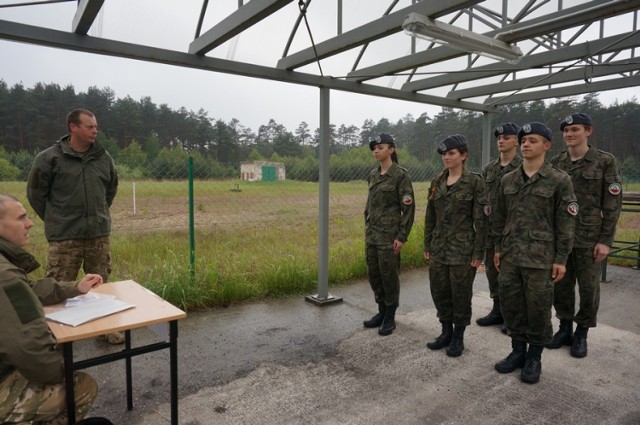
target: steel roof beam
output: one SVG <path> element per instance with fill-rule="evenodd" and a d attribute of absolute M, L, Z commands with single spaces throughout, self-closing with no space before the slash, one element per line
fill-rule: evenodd
<path fill-rule="evenodd" d="M 72 22 L 72 31 L 77 34 L 83 35 L 87 34 L 101 9 L 104 3 L 104 0 L 81 0 L 78 2 L 78 6 Z"/>
<path fill-rule="evenodd" d="M 595 19 L 602 19 L 623 13 L 637 8 L 640 0 L 617 2 L 613 6 L 611 0 L 596 0 L 584 5 L 577 6 L 552 13 L 533 19 L 509 25 L 503 28 L 495 29 L 483 34 L 492 38 L 498 34 L 504 34 L 501 40 L 510 43 L 524 40 L 528 38 L 526 34 L 531 33 L 539 35 L 543 35 L 586 23 L 590 23 Z M 388 75 L 462 56 L 466 54 L 458 49 L 445 46 L 441 46 L 386 62 L 350 72 L 346 78 L 355 81 L 360 81 Z M 567 22 L 563 22 L 563 18 L 567 18 Z"/>
<path fill-rule="evenodd" d="M 408 82 L 403 85 L 402 90 L 413 91 L 419 91 L 469 81 L 501 75 L 506 73 L 525 70 L 578 59 L 588 58 L 594 55 L 607 53 L 636 47 L 640 47 L 640 33 L 633 32 L 612 36 L 572 46 L 563 47 L 555 50 L 523 57 L 518 64 L 511 64 L 504 62 L 477 67 L 472 70 L 468 70 L 457 73 L 451 73 L 416 81 Z"/>
<path fill-rule="evenodd" d="M 251 0 L 190 43 L 188 51 L 190 54 L 203 55 L 247 29 L 293 1 L 294 0 Z"/>
<path fill-rule="evenodd" d="M 551 74 L 543 74 L 536 76 L 507 81 L 503 81 L 492 84 L 485 84 L 481 86 L 450 91 L 447 95 L 447 98 L 454 99 L 462 99 L 481 96 L 520 90 L 530 88 L 562 83 L 590 78 L 595 78 L 620 73 L 631 72 L 640 69 L 640 62 L 625 59 L 618 61 L 601 64 L 589 65 Z"/>
<path fill-rule="evenodd" d="M 437 2 L 422 1 L 385 16 L 325 41 L 317 44 L 315 48 L 311 47 L 292 54 L 282 58 L 278 61 L 277 68 L 291 70 L 342 52 L 361 45 L 377 40 L 389 35 L 402 31 L 402 24 L 407 14 L 411 12 L 415 12 L 432 17 L 442 16 L 452 12 L 478 3 L 483 0 L 441 0 Z"/>

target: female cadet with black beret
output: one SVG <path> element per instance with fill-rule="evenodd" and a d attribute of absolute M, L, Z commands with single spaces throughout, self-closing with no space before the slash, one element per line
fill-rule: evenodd
<path fill-rule="evenodd" d="M 395 143 L 391 135 L 382 133 L 368 144 L 379 165 L 371 171 L 368 177 L 368 196 L 364 214 L 365 218 L 365 237 L 367 272 L 378 308 L 378 313 L 363 323 L 366 328 L 379 328 L 378 333 L 383 336 L 390 335 L 395 328 L 395 313 L 399 303 L 399 284 L 400 252 L 409 235 L 414 220 L 415 210 L 414 194 L 410 177 L 408 171 L 398 165 Z"/>
<path fill-rule="evenodd" d="M 446 138 L 438 145 L 437 152 L 441 154 L 445 169 L 432 181 L 429 191 L 424 233 L 424 258 L 429 261 L 429 277 L 431 294 L 437 310 L 437 315 L 442 325 L 442 333 L 434 340 L 427 343 L 427 347 L 433 350 L 437 350 L 447 347 L 446 354 L 451 357 L 459 357 L 464 350 L 463 337 L 466 326 L 470 324 L 471 313 L 472 288 L 477 268 L 481 263 L 484 252 L 486 217 L 491 213 L 484 180 L 480 174 L 468 172 L 464 165 L 468 155 L 468 144 L 464 135 L 456 134 Z"/>

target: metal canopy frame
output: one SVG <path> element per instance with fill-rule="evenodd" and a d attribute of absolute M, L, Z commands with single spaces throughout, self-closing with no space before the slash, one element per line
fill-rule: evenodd
<path fill-rule="evenodd" d="M 34 7 L 63 0 L 24 1 L 14 0 L 14 4 L 0 3 L 0 39 L 90 53 L 126 58 L 315 87 L 320 88 L 320 147 L 329 145 L 329 92 L 335 90 L 479 112 L 483 113 L 483 164 L 489 161 L 491 116 L 500 105 L 632 87 L 640 84 L 640 58 L 635 54 L 640 46 L 638 24 L 639 0 L 421 0 L 378 0 L 356 1 L 334 0 L 335 14 L 314 14 L 314 10 L 329 4 L 331 0 L 210 0 L 203 0 L 199 16 L 194 12 L 195 37 L 181 50 L 168 49 L 130 40 L 119 40 L 88 35 L 104 9 L 113 5 L 102 0 L 77 0 L 77 9 L 67 31 L 2 19 L 2 8 L 17 6 Z M 517 43 L 525 56 L 516 64 L 489 60 L 451 47 L 419 42 L 402 33 L 402 22 L 410 11 L 509 43 Z M 221 47 L 248 31 L 280 31 L 282 26 L 263 26 L 284 11 L 296 12 L 295 18 L 290 20 L 290 35 L 282 46 L 284 54 L 262 63 L 251 63 L 220 58 Z M 336 299 L 328 294 L 328 154 L 320 163 L 319 259 L 320 269 L 317 295 L 312 298 L 320 304 Z M 359 21 L 344 32 L 345 11 L 349 6 L 360 14 L 377 11 L 378 15 Z M 236 2 L 230 13 L 220 13 L 221 4 Z M 326 29 L 336 24 L 335 34 L 326 36 Z M 148 32 L 178 30 L 149 27 Z M 205 20 L 210 21 L 206 32 L 199 34 Z M 329 62 L 333 67 L 327 76 L 324 71 Z M 289 54 L 295 41 L 297 50 Z"/>

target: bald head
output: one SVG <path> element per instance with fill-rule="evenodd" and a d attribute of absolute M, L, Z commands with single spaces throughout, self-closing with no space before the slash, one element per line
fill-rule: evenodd
<path fill-rule="evenodd" d="M 10 195 L 0 194 L 0 236 L 10 242 L 20 247 L 26 246 L 29 239 L 29 229 L 34 225 L 27 216 L 27 212 L 21 203 L 14 197 Z"/>
<path fill-rule="evenodd" d="M 3 219 L 6 214 L 7 210 L 7 202 L 10 201 L 15 202 L 19 202 L 16 198 L 11 195 L 5 194 L 0 194 L 0 219 Z"/>

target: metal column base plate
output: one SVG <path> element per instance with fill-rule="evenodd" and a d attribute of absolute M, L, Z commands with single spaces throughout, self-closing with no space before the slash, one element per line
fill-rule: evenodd
<path fill-rule="evenodd" d="M 327 297 L 319 297 L 317 293 L 316 295 L 309 295 L 305 297 L 305 300 L 314 304 L 320 306 L 337 303 L 341 302 L 344 300 L 340 297 L 336 297 L 329 294 Z"/>

